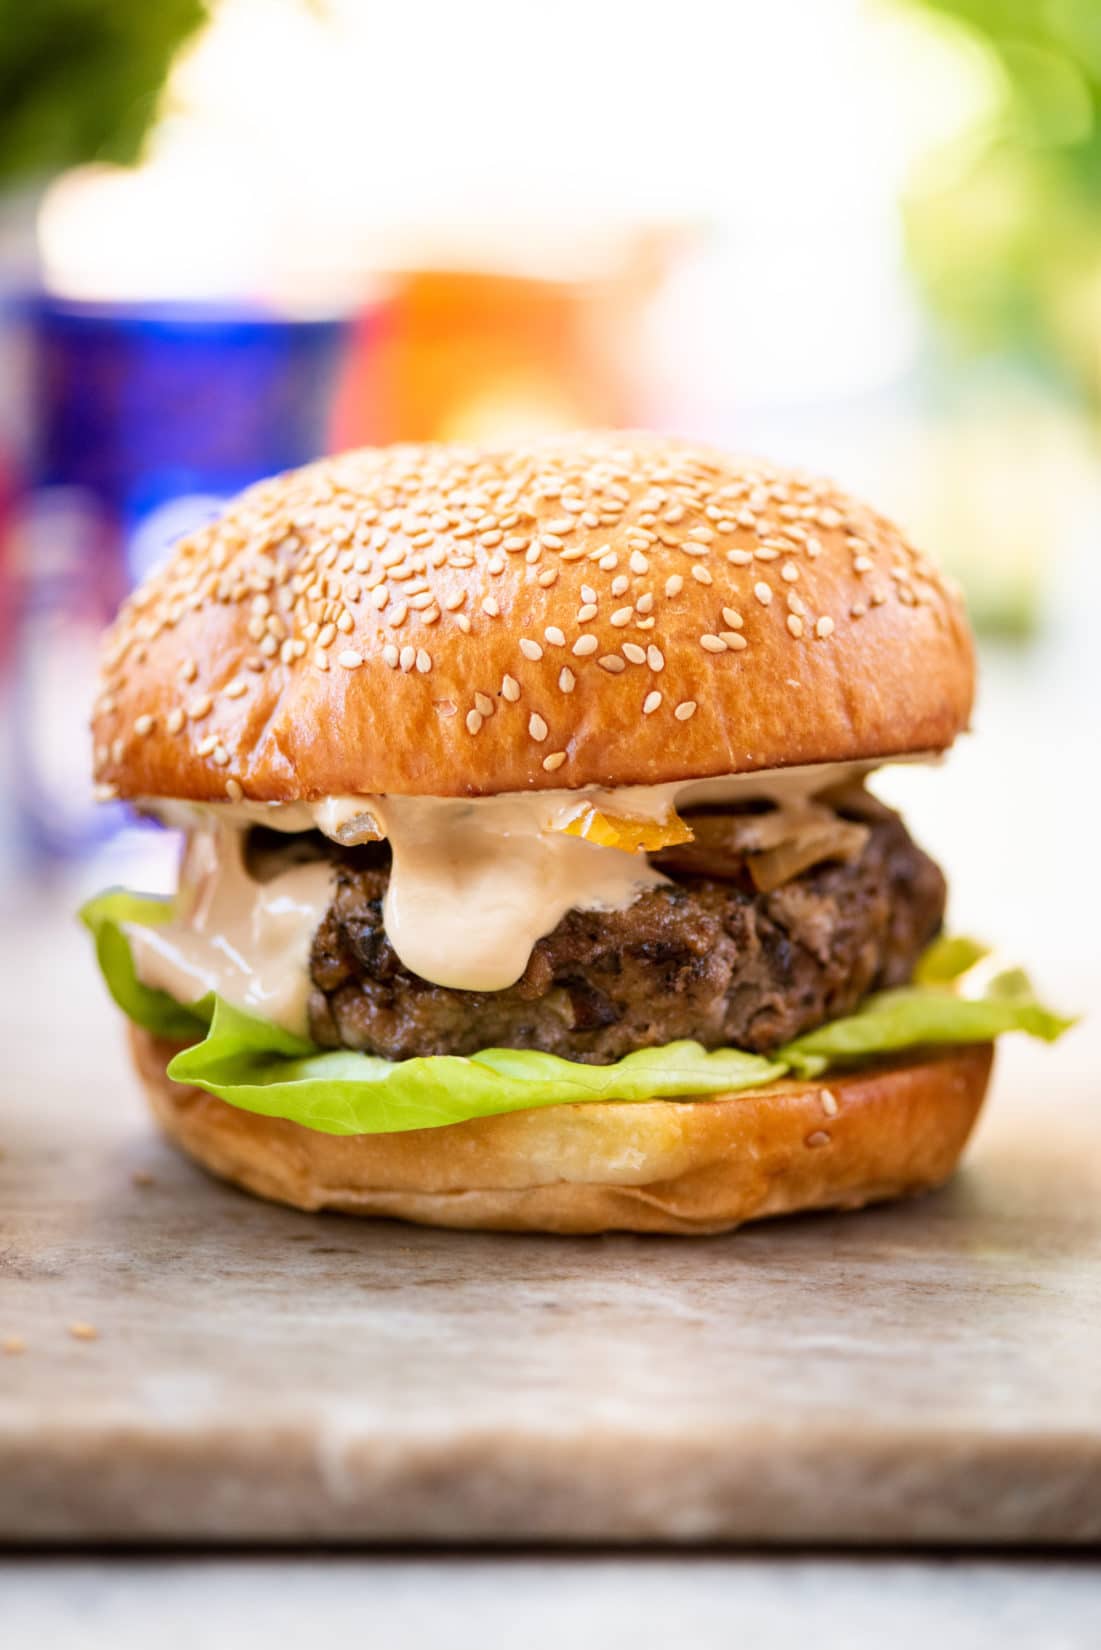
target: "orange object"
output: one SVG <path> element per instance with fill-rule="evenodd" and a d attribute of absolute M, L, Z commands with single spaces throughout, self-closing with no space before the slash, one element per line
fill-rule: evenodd
<path fill-rule="evenodd" d="M 442 270 L 413 272 L 395 277 L 388 297 L 359 323 L 337 408 L 333 436 L 334 448 L 400 440 L 477 439 L 547 433 L 585 426 L 629 424 L 635 404 L 633 333 L 641 300 L 650 288 L 648 271 L 574 283 L 516 275 Z"/>

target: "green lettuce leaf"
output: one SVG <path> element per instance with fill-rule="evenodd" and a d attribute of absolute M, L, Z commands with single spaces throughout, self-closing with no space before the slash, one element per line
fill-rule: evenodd
<path fill-rule="evenodd" d="M 1075 1022 L 1052 1013 L 1039 1002 L 1026 975 L 1020 970 L 1007 970 L 993 976 L 977 995 L 965 996 L 943 986 L 917 985 L 872 996 L 856 1014 L 827 1024 L 785 1045 L 777 1054 L 797 1075 L 814 1078 L 832 1066 L 847 1065 L 870 1057 L 914 1047 L 988 1042 L 1009 1031 L 1021 1031 L 1052 1043 Z"/>
<path fill-rule="evenodd" d="M 784 1066 L 734 1049 L 710 1053 L 689 1041 L 632 1053 L 611 1066 L 591 1066 L 532 1051 L 489 1049 L 471 1057 L 433 1056 L 394 1062 L 351 1051 L 319 1052 L 217 998 L 205 1040 L 175 1056 L 167 1068 L 171 1079 L 197 1086 L 242 1109 L 290 1119 L 318 1131 L 335 1134 L 386 1133 L 438 1127 L 474 1117 L 582 1101 L 635 1101 L 732 1091 L 764 1084 L 783 1073 Z"/>
<path fill-rule="evenodd" d="M 114 1001 L 128 1018 L 156 1035 L 175 1041 L 191 1041 L 204 1033 L 207 1018 L 197 1007 L 186 1008 L 165 992 L 147 987 L 138 980 L 125 924 L 152 927 L 171 921 L 174 913 L 174 901 L 136 894 L 115 888 L 93 898 L 80 909 L 80 919 L 93 935 L 98 963 Z"/>
<path fill-rule="evenodd" d="M 204 1090 L 240 1108 L 334 1134 L 386 1133 L 438 1127 L 474 1117 L 582 1101 L 643 1101 L 657 1098 L 702 1097 L 757 1087 L 791 1072 L 804 1076 L 916 1046 L 987 1041 L 1011 1029 L 1052 1040 L 1072 1023 L 1041 1006 L 1021 971 L 1002 971 L 980 988 L 967 978 L 986 952 L 974 940 L 939 940 L 924 956 L 911 987 L 873 997 L 855 1015 L 833 1022 L 783 1047 L 770 1060 L 733 1049 L 708 1052 L 690 1040 L 636 1052 L 609 1066 L 591 1066 L 532 1051 L 489 1049 L 470 1057 L 436 1056 L 393 1062 L 352 1051 L 319 1052 L 310 1042 L 239 1009 L 213 994 L 185 1008 L 165 993 L 143 986 L 137 978 L 125 925 L 162 923 L 172 916 L 172 903 L 113 890 L 87 903 L 80 916 L 95 937 L 98 962 L 115 1002 L 130 1018 L 158 1036 L 188 1045 L 169 1062 L 168 1077 Z"/>

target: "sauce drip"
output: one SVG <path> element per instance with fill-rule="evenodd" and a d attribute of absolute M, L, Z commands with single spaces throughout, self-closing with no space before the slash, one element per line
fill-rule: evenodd
<path fill-rule="evenodd" d="M 323 861 L 291 866 L 268 882 L 253 881 L 243 863 L 244 832 L 229 825 L 214 823 L 189 833 L 182 861 L 177 916 L 171 923 L 151 928 L 128 924 L 127 929 L 139 978 L 147 985 L 165 991 L 186 1005 L 212 990 L 237 1006 L 301 1035 L 307 1034 L 308 962 L 311 941 L 330 901 L 333 866 Z"/>

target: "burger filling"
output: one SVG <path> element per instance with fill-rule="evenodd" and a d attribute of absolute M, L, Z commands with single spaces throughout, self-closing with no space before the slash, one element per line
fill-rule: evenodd
<path fill-rule="evenodd" d="M 287 839 L 261 827 L 250 834 L 247 863 L 253 876 L 264 882 L 311 855 L 331 862 L 333 896 L 309 949 L 308 1033 L 320 1047 L 346 1047 L 398 1060 L 420 1055 L 469 1054 L 489 1046 L 542 1050 L 581 1062 L 609 1063 L 634 1050 L 690 1037 L 709 1048 L 736 1047 L 763 1053 L 855 1008 L 868 993 L 908 982 L 918 956 L 941 928 L 946 887 L 939 869 L 911 840 L 900 818 L 857 786 L 819 800 L 809 823 L 794 829 L 782 811 L 765 802 L 686 813 L 691 839 L 647 856 L 663 879 L 617 910 L 570 910 L 534 945 L 520 979 L 502 990 L 465 990 L 433 983 L 404 965 L 386 932 L 385 903 L 391 872 L 391 849 L 385 841 L 344 848 L 317 833 Z"/>
<path fill-rule="evenodd" d="M 791 1075 L 804 1077 L 917 1048 L 988 1042 L 1010 1029 L 1053 1040 L 1071 1023 L 1043 1007 L 1021 970 L 999 968 L 974 940 L 940 938 L 945 880 L 895 815 L 863 790 L 867 765 L 837 765 L 607 791 L 525 793 L 484 798 L 330 797 L 316 802 L 148 805 L 187 833 L 178 892 L 171 902 L 114 889 L 83 908 L 111 994 L 134 1023 L 171 1047 L 168 1077 L 233 1105 L 337 1135 L 400 1132 L 580 1100 L 634 1101 L 733 1094 Z"/>

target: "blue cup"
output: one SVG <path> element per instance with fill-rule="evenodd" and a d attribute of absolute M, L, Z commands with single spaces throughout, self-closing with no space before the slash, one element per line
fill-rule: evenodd
<path fill-rule="evenodd" d="M 344 319 L 290 319 L 258 310 L 201 304 L 86 304 L 46 296 L 35 299 L 28 309 L 34 430 L 29 488 L 16 529 L 21 552 L 16 571 L 15 789 L 27 844 L 37 857 L 80 853 L 118 826 L 121 809 L 94 810 L 90 804 L 87 726 L 99 634 L 128 588 L 140 580 L 177 537 L 215 515 L 243 486 L 324 453 L 336 377 L 346 333 Z"/>

